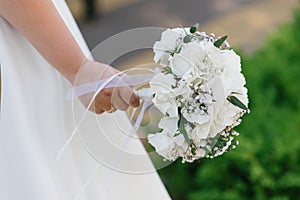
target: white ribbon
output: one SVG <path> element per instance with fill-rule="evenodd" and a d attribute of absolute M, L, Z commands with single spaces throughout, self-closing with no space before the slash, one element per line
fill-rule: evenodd
<path fill-rule="evenodd" d="M 106 85 L 102 89 L 106 88 L 119 87 L 130 86 L 134 86 L 144 84 L 148 82 L 153 78 L 154 74 L 152 73 L 147 73 L 149 74 L 128 75 L 120 76 L 116 76 L 113 80 L 107 79 L 102 79 L 98 81 L 77 86 L 74 88 L 69 90 L 67 95 L 67 99 L 72 99 L 72 98 L 81 96 L 88 93 L 97 91 L 102 85 Z M 107 84 L 105 83 L 109 80 L 110 80 Z"/>
<path fill-rule="evenodd" d="M 148 82 L 152 79 L 155 74 L 155 71 L 150 69 L 145 68 L 135 68 L 133 69 L 127 70 L 118 73 L 107 79 L 103 79 L 98 81 L 77 86 L 75 88 L 71 88 L 68 92 L 67 97 L 69 100 L 75 97 L 78 97 L 88 93 L 95 92 L 87 108 L 82 117 L 79 121 L 72 133 L 66 142 L 62 147 L 57 155 L 56 159 L 59 160 L 61 156 L 70 143 L 74 137 L 77 130 L 93 103 L 96 97 L 103 89 L 107 88 L 118 87 L 131 86 L 135 86 L 144 84 Z M 143 100 L 141 109 L 136 121 L 134 124 L 130 133 L 131 134 L 135 133 L 139 128 L 146 110 L 148 108 L 152 105 L 152 95 L 149 89 L 145 88 L 135 92 Z M 124 72 L 130 71 L 134 71 L 137 70 L 147 70 L 151 72 L 147 74 L 129 75 L 124 75 Z M 85 148 L 92 157 L 97 157 L 91 153 L 85 145 Z M 132 114 L 130 118 L 134 116 L 136 109 Z"/>

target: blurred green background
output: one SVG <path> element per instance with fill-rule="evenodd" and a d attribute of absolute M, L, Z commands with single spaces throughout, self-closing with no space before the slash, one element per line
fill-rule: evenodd
<path fill-rule="evenodd" d="M 69 1 L 82 30 L 91 48 L 102 38 L 121 30 L 114 27 L 121 23 L 128 28 L 152 25 L 157 26 L 166 26 L 191 25 L 197 20 L 205 31 L 214 32 L 218 35 L 229 34 L 229 41 L 235 46 L 242 58 L 243 72 L 246 76 L 249 93 L 251 114 L 244 117 L 243 122 L 237 129 L 241 134 L 238 138 L 240 143 L 237 149 L 213 160 L 207 159 L 191 164 L 182 164 L 180 160 L 158 171 L 173 199 L 178 200 L 217 200 L 264 199 L 277 200 L 300 199 L 300 12 L 297 1 L 288 0 L 236 1 L 238 0 L 222 1 L 185 1 L 186 6 L 192 4 L 199 5 L 199 13 L 193 13 L 181 7 L 183 13 L 164 12 L 161 21 L 145 20 L 145 16 L 151 15 L 140 11 L 149 9 L 149 5 L 162 5 L 168 2 L 173 5 L 178 1 L 168 1 L 155 4 L 159 1 L 116 1 L 106 1 L 98 2 L 98 15 L 85 19 L 79 3 Z M 147 52 L 122 62 L 125 67 L 151 61 L 154 54 Z M 133 9 L 140 17 L 138 22 L 123 17 L 121 13 L 130 13 Z M 103 28 L 107 31 L 104 35 L 100 35 Z M 172 19 L 167 21 L 163 18 L 168 16 Z M 152 15 L 160 15 L 153 11 Z M 204 14 L 199 14 L 202 8 Z"/>
<path fill-rule="evenodd" d="M 226 199 L 230 200 L 247 199 L 268 199 L 277 200 L 300 199 L 300 75 L 300 10 L 296 10 L 294 20 L 291 24 L 282 26 L 277 32 L 268 37 L 264 45 L 249 56 L 243 56 L 243 70 L 246 77 L 249 91 L 251 114 L 244 117 L 244 122 L 236 129 L 241 133 L 239 137 L 240 144 L 238 148 L 216 159 L 203 161 L 192 165 L 177 163 L 158 171 L 175 199 L 206 200 L 213 200 Z"/>

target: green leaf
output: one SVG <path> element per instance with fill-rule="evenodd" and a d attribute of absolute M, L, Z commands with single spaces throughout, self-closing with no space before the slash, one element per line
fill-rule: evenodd
<path fill-rule="evenodd" d="M 194 24 L 190 29 L 190 32 L 193 33 L 194 33 L 198 30 L 199 26 L 199 23 Z"/>
<path fill-rule="evenodd" d="M 192 35 L 186 35 L 183 40 L 184 43 L 188 43 L 191 42 L 192 37 L 190 36 Z"/>
<path fill-rule="evenodd" d="M 165 53 L 169 53 L 170 54 L 174 53 L 174 51 L 170 50 L 165 50 Z"/>
<path fill-rule="evenodd" d="M 221 38 L 214 42 L 214 46 L 218 48 L 220 48 L 223 43 L 224 43 L 228 36 L 227 35 L 222 37 Z"/>
<path fill-rule="evenodd" d="M 178 129 L 180 132 L 181 133 L 182 133 L 185 139 L 188 144 L 190 143 L 190 140 L 186 131 L 184 127 L 184 124 L 186 121 L 184 117 L 181 117 L 178 122 Z"/>
<path fill-rule="evenodd" d="M 195 147 L 191 147 L 191 149 L 192 155 L 196 155 L 196 148 Z"/>
<path fill-rule="evenodd" d="M 174 56 L 175 52 L 176 51 L 170 50 L 166 50 L 164 51 L 172 56 Z"/>
<path fill-rule="evenodd" d="M 230 94 L 234 94 L 241 95 L 243 94 L 238 92 L 233 92 Z"/>
<path fill-rule="evenodd" d="M 170 73 L 172 74 L 172 70 L 171 67 L 167 66 L 163 68 L 163 72 L 167 74 L 171 74 Z"/>
<path fill-rule="evenodd" d="M 243 104 L 237 97 L 231 95 L 227 97 L 227 100 L 234 105 L 244 110 L 248 110 L 248 107 Z"/>
<path fill-rule="evenodd" d="M 177 46 L 175 49 L 174 53 L 175 53 L 179 54 L 182 48 L 182 46 Z"/>

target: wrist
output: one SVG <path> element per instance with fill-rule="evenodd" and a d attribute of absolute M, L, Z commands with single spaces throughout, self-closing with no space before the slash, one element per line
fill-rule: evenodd
<path fill-rule="evenodd" d="M 77 70 L 76 74 L 72 76 L 72 84 L 73 86 L 80 85 L 93 82 L 98 81 L 101 79 L 103 79 L 108 78 L 114 74 L 116 70 L 111 67 L 108 65 L 101 63 L 93 61 L 86 59 L 82 64 L 78 70 Z"/>
<path fill-rule="evenodd" d="M 77 60 L 77 63 L 67 63 L 66 67 L 67 66 L 72 66 L 74 67 L 65 68 L 69 70 L 65 73 L 65 75 L 66 79 L 70 82 L 72 86 L 77 85 L 78 85 L 78 80 L 81 72 L 84 67 L 89 60 L 85 57 L 82 57 L 79 62 Z"/>

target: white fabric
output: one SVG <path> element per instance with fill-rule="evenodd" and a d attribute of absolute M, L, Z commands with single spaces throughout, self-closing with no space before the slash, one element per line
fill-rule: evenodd
<path fill-rule="evenodd" d="M 156 172 L 143 174 L 122 173 L 97 162 L 92 158 L 82 146 L 79 140 L 76 136 L 63 153 L 59 161 L 55 160 L 60 149 L 67 140 L 75 127 L 73 122 L 72 102 L 65 99 L 69 86 L 62 76 L 54 70 L 32 46 L 29 42 L 4 20 L 0 17 L 0 54 L 2 81 L 2 88 L 0 134 L 0 200 L 71 200 L 75 199 L 86 200 L 118 200 L 122 199 L 137 200 L 166 200 L 170 198 Z M 96 146 L 101 146 L 99 156 L 103 150 L 103 160 L 109 165 L 117 165 L 119 169 L 130 170 L 136 166 L 155 171 L 148 157 L 133 158 L 130 154 L 120 154 L 120 151 L 114 151 L 110 142 L 121 142 L 122 133 L 118 126 L 131 129 L 130 123 L 125 113 L 119 112 L 113 116 L 108 114 L 95 118 L 93 114 L 88 114 L 79 129 L 86 141 L 99 131 L 98 123 L 100 120 L 103 139 L 94 142 Z M 65 22 L 84 52 L 88 55 L 89 51 L 64 1 L 56 0 L 54 3 Z M 127 150 L 136 153 L 145 152 L 139 140 L 134 140 L 126 146 Z M 74 101 L 75 115 L 83 114 L 84 110 L 80 103 Z M 117 118 L 118 124 L 114 123 Z M 109 138 L 109 142 L 104 136 Z"/>

